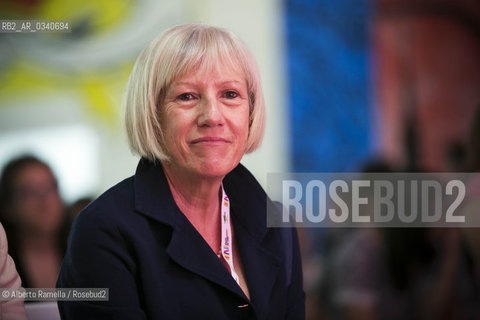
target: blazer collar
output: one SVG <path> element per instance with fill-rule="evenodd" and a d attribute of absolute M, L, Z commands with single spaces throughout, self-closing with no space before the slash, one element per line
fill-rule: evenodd
<path fill-rule="evenodd" d="M 250 172 L 240 163 L 237 167 L 224 178 L 223 182 L 225 190 L 231 201 L 232 218 L 240 223 L 256 241 L 260 243 L 268 230 L 266 224 L 266 218 L 265 214 L 258 214 L 258 212 L 266 213 L 267 198 L 265 192 Z M 153 219 L 171 226 L 175 227 L 175 222 L 178 217 L 179 210 L 174 200 L 164 173 L 163 168 L 160 162 L 153 163 L 143 157 L 139 162 L 134 179 L 135 209 L 145 215 Z"/>
<path fill-rule="evenodd" d="M 259 318 L 266 318 L 268 313 L 270 296 L 275 282 L 279 274 L 280 262 L 279 258 L 272 252 L 270 248 L 264 245 L 263 241 L 268 230 L 266 223 L 266 214 L 267 202 L 270 201 L 263 189 L 249 171 L 244 166 L 239 165 L 230 173 L 224 179 L 223 184 L 226 192 L 230 199 L 232 220 L 234 225 L 235 238 L 238 244 L 237 248 L 239 249 L 241 258 L 251 295 L 251 299 Z"/>
<path fill-rule="evenodd" d="M 179 210 L 175 203 L 162 167 L 160 162 L 153 163 L 143 157 L 139 163 L 134 178 L 134 186 L 135 208 L 137 211 L 155 220 L 173 227 Z"/>
<path fill-rule="evenodd" d="M 240 164 L 224 178 L 223 183 L 226 193 L 230 199 L 232 219 L 240 223 L 257 242 L 261 242 L 268 230 L 266 224 L 266 213 L 267 197 L 261 186 L 253 176 L 243 165 Z"/>
<path fill-rule="evenodd" d="M 247 300 L 245 296 L 216 255 L 201 236 L 180 211 L 175 203 L 161 165 L 142 158 L 138 166 L 134 180 L 135 196 L 135 209 L 140 213 L 162 223 L 169 225 L 173 228 L 172 237 L 166 252 L 179 264 L 185 268 L 210 280 L 226 288 Z M 251 295 L 251 302 L 259 315 L 268 313 L 270 293 L 278 275 L 280 260 L 267 248 L 262 245 L 262 240 L 267 232 L 265 211 L 268 198 L 259 184 L 246 168 L 239 164 L 233 171 L 226 176 L 223 182 L 226 192 L 230 199 L 232 220 L 234 227 L 235 239 L 238 243 L 237 247 L 240 251 L 244 271 Z"/>

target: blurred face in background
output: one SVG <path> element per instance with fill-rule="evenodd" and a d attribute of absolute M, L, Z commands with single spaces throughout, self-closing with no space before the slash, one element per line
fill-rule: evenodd
<path fill-rule="evenodd" d="M 49 233 L 53 233 L 58 231 L 63 219 L 63 204 L 58 191 L 57 183 L 50 169 L 44 165 L 37 163 L 32 163 L 26 165 L 17 172 L 13 186 L 13 196 L 10 208 L 10 217 L 18 228 L 24 232 L 30 232 L 42 234 Z"/>

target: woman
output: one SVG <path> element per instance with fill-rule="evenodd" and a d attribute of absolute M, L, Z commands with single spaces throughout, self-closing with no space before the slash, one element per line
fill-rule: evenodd
<path fill-rule="evenodd" d="M 132 149 L 142 156 L 135 175 L 112 188 L 81 212 L 74 224 L 58 283 L 58 287 L 109 287 L 109 301 L 60 302 L 59 307 L 64 319 L 304 319 L 304 298 L 299 250 L 295 229 L 266 229 L 267 197 L 253 176 L 239 162 L 244 153 L 254 151 L 262 140 L 264 124 L 264 105 L 258 71 L 252 56 L 241 40 L 225 30 L 207 26 L 190 24 L 169 29 L 152 42 L 139 56 L 129 79 L 125 98 L 127 131 Z"/>
<path fill-rule="evenodd" d="M 15 299 L 7 300 L 4 291 L 10 289 L 21 289 L 21 280 L 16 270 L 14 261 L 12 259 L 8 254 L 8 244 L 4 228 L 0 222 L 0 279 L 1 297 L 5 299 L 0 300 L 0 319 L 11 320 L 25 320 L 27 319 L 24 307 L 24 303 L 23 299 Z"/>
<path fill-rule="evenodd" d="M 56 178 L 48 165 L 37 158 L 32 156 L 21 156 L 10 161 L 4 168 L 0 181 L 0 216 L 7 232 L 10 246 L 10 254 L 15 262 L 24 287 L 45 288 L 54 288 L 58 277 L 61 263 L 66 247 L 66 238 L 67 228 L 63 203 L 58 190 Z"/>

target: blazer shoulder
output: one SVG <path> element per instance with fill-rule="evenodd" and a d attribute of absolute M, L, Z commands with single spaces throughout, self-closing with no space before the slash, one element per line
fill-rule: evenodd
<path fill-rule="evenodd" d="M 238 193 L 259 199 L 263 199 L 266 197 L 266 193 L 260 184 L 253 175 L 246 167 L 239 163 L 236 168 L 226 175 L 223 182 L 227 189 L 233 189 L 237 193 Z"/>
<path fill-rule="evenodd" d="M 231 172 L 227 174 L 226 178 L 228 179 L 243 180 L 257 185 L 260 186 L 260 185 L 256 179 L 253 175 L 245 166 L 240 163 L 231 171 Z"/>
<path fill-rule="evenodd" d="M 104 221 L 110 223 L 123 220 L 119 216 L 124 216 L 134 211 L 134 177 L 132 176 L 120 182 L 106 191 L 93 201 L 79 213 L 76 222 L 89 222 L 98 221 L 96 222 Z"/>

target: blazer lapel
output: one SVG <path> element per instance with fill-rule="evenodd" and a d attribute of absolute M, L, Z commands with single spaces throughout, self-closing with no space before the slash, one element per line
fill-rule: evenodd
<path fill-rule="evenodd" d="M 174 261 L 183 267 L 217 284 L 246 299 L 246 296 L 217 256 L 202 237 L 183 214 L 179 213 L 177 220 L 167 252 Z"/>
<path fill-rule="evenodd" d="M 269 230 L 266 225 L 266 213 L 268 197 L 256 180 L 246 168 L 239 164 L 232 172 L 227 175 L 223 182 L 226 192 L 230 199 L 232 221 L 234 225 L 235 240 L 237 241 L 237 249 L 239 249 L 244 271 L 249 289 L 252 303 L 256 311 L 260 318 L 265 318 L 268 313 L 271 294 L 273 287 L 279 276 L 281 263 L 277 253 L 272 252 L 273 248 L 270 248 L 264 241 Z"/>
<path fill-rule="evenodd" d="M 235 238 L 237 245 L 233 248 L 239 250 L 244 272 L 246 277 L 252 304 L 256 311 L 258 318 L 265 318 L 268 313 L 269 307 L 269 301 L 273 287 L 279 275 L 280 262 L 279 259 L 263 247 L 257 240 L 252 237 L 242 224 L 238 223 L 234 226 Z"/>
<path fill-rule="evenodd" d="M 135 207 L 138 212 L 173 228 L 172 237 L 166 251 L 174 261 L 182 267 L 211 281 L 227 289 L 248 301 L 246 296 L 225 267 L 198 232 L 177 207 L 172 196 L 161 165 L 142 159 L 137 169 L 134 185 L 135 191 Z M 234 250 L 239 250 L 250 293 L 252 304 L 260 318 L 264 318 L 270 308 L 269 303 L 272 289 L 278 277 L 281 263 L 274 253 L 261 244 L 268 230 L 266 226 L 266 207 L 267 197 L 263 190 L 253 177 L 243 166 L 239 165 L 224 181 L 224 185 L 231 202 L 231 214 L 235 238 L 237 245 L 233 244 Z"/>
<path fill-rule="evenodd" d="M 219 259 L 199 233 L 181 212 L 175 203 L 164 174 L 163 169 L 160 163 L 154 164 L 143 158 L 137 168 L 134 185 L 135 189 L 135 207 L 138 212 L 158 222 L 169 225 L 173 228 L 172 237 L 166 251 L 174 261 L 181 266 L 231 291 L 247 300 L 248 299 Z"/>

